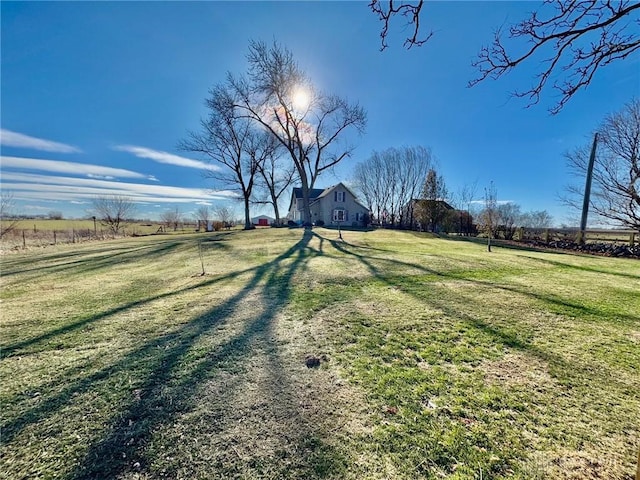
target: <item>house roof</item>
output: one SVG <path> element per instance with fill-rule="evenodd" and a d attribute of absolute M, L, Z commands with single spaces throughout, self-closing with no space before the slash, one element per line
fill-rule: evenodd
<path fill-rule="evenodd" d="M 360 202 L 358 198 L 354 193 L 354 192 L 341 182 L 326 188 L 319 196 L 314 199 L 310 198 L 310 199 L 317 201 L 322 198 L 328 195 L 338 187 L 340 187 L 349 192 L 353 198 L 355 202 L 361 206 L 366 209 L 367 207 Z"/>
<path fill-rule="evenodd" d="M 314 188 L 309 190 L 309 197 L 310 199 L 314 199 L 318 197 L 324 192 L 328 189 L 318 189 Z M 298 187 L 294 187 L 293 190 L 292 194 L 294 198 L 299 199 L 297 198 L 302 198 L 302 188 Z M 333 187 L 328 187 L 331 188 Z"/>
<path fill-rule="evenodd" d="M 309 190 L 309 195 L 310 205 L 318 201 L 322 198 L 328 195 L 338 187 L 342 188 L 350 193 L 354 199 L 356 203 L 366 209 L 367 207 L 360 202 L 355 194 L 347 187 L 341 182 L 339 183 L 328 187 L 324 189 L 318 189 L 314 188 Z M 294 199 L 302 199 L 302 188 L 298 187 L 294 187 L 292 191 L 292 195 L 289 210 L 291 210 L 292 204 Z"/>
<path fill-rule="evenodd" d="M 443 200 L 432 200 L 416 198 L 417 199 L 412 199 L 412 202 L 416 203 L 421 202 L 434 202 L 441 205 L 447 210 L 454 210 L 456 209 L 447 202 Z"/>

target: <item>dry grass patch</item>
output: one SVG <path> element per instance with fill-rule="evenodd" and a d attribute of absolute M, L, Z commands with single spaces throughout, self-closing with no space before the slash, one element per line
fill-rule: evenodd
<path fill-rule="evenodd" d="M 549 374 L 547 365 L 539 359 L 531 356 L 520 353 L 507 353 L 502 358 L 494 360 L 486 360 L 481 363 L 478 368 L 484 373 L 485 377 L 488 382 L 497 384 L 505 388 L 513 386 L 523 387 L 531 390 L 546 389 L 554 383 L 553 377 Z"/>

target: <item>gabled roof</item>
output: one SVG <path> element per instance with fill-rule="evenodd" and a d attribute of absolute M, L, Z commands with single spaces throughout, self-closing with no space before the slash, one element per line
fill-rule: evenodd
<path fill-rule="evenodd" d="M 456 209 L 447 202 L 443 200 L 433 200 L 417 198 L 412 200 L 413 203 L 424 202 L 434 202 L 442 206 L 447 210 L 454 210 Z"/>
<path fill-rule="evenodd" d="M 318 197 L 324 192 L 328 189 L 318 189 L 314 188 L 309 190 L 309 200 L 314 199 Z M 293 189 L 292 196 L 297 199 L 302 198 L 302 188 L 298 187 L 294 187 Z"/>
<path fill-rule="evenodd" d="M 325 188 L 319 196 L 314 199 L 310 198 L 310 200 L 318 201 L 322 198 L 328 195 L 337 188 L 340 187 L 350 193 L 356 203 L 366 209 L 367 207 L 361 203 L 356 195 L 343 183 L 339 182 L 338 184 Z"/>
<path fill-rule="evenodd" d="M 338 187 L 342 188 L 350 193 L 356 203 L 366 209 L 367 207 L 360 202 L 355 194 L 347 187 L 340 181 L 338 184 L 330 186 L 324 189 L 318 189 L 314 188 L 309 190 L 309 195 L 310 205 L 311 205 L 330 194 L 332 192 Z M 294 187 L 292 190 L 292 195 L 290 204 L 289 209 L 290 211 L 293 204 L 294 199 L 302 199 L 302 188 L 298 187 Z"/>

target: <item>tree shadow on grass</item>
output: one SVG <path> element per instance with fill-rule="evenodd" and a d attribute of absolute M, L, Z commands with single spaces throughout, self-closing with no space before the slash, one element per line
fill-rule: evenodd
<path fill-rule="evenodd" d="M 451 289 L 449 282 L 424 282 L 421 275 L 416 276 L 416 281 L 403 281 L 399 289 L 445 318 L 448 324 L 425 322 L 423 329 L 414 323 L 410 328 L 422 330 L 424 346 L 428 352 L 432 338 L 436 354 L 429 355 L 431 365 L 451 362 L 459 345 L 461 350 L 455 362 L 459 367 L 446 383 L 456 386 L 449 392 L 455 397 L 465 397 L 466 416 L 487 422 L 486 432 L 505 432 L 482 446 L 492 452 L 511 452 L 506 456 L 496 453 L 518 472 L 520 462 L 525 465 L 533 451 L 531 444 L 520 451 L 515 444 L 504 444 L 514 433 L 513 425 L 532 425 L 534 434 L 527 439 L 540 437 L 539 445 L 563 443 L 569 452 L 574 448 L 581 451 L 585 445 L 606 445 L 597 447 L 598 456 L 620 455 L 633 468 L 638 445 L 618 443 L 629 425 L 628 419 L 637 416 L 637 404 L 634 400 L 638 382 L 633 369 L 638 356 L 630 349 L 620 349 L 617 354 L 625 357 L 626 369 L 622 372 L 617 361 L 606 360 L 566 339 L 561 325 L 554 325 L 554 333 L 538 332 L 523 320 L 522 303 L 517 302 L 498 311 L 495 305 L 486 310 L 492 296 L 499 296 L 502 290 L 534 299 L 532 307 L 541 311 L 567 310 L 569 315 L 597 322 L 602 311 L 560 297 L 495 282 L 461 278 L 459 274 L 439 273 L 442 279 L 460 281 Z M 354 247 L 337 242 L 333 245 L 344 254 L 353 256 L 362 262 L 377 279 L 392 287 L 399 277 L 384 272 L 395 264 L 396 260 L 370 256 Z M 463 332 L 464 341 L 442 344 L 442 332 Z M 475 382 L 468 382 L 461 391 L 456 380 L 470 371 L 480 373 Z M 505 406 L 511 411 L 506 421 L 502 414 L 492 415 L 490 410 L 501 410 Z M 542 322 L 562 322 L 562 317 L 543 315 Z M 456 467 L 463 453 L 454 449 L 451 456 Z M 609 313 L 607 319 L 612 326 L 617 324 L 620 316 Z M 492 378 L 492 371 L 503 368 L 504 377 Z M 389 377 L 401 378 L 403 368 L 397 368 Z M 639 324 L 638 316 L 623 316 L 625 320 Z M 472 287 L 481 287 L 480 296 L 466 287 Z M 426 267 L 414 266 L 429 274 L 435 273 Z M 517 354 L 502 359 L 500 352 Z M 554 459 L 555 455 L 551 447 L 547 453 Z M 465 363 L 473 359 L 472 370 Z M 424 382 L 429 385 L 432 379 L 425 377 Z M 390 341 L 400 343 L 393 335 Z M 479 412 L 475 418 L 472 408 Z"/>
<path fill-rule="evenodd" d="M 89 252 L 73 250 L 38 256 L 38 262 L 34 267 L 34 260 L 30 257 L 16 259 L 10 258 L 2 258 L 2 276 L 7 277 L 32 272 L 54 274 L 70 271 L 76 274 L 80 275 L 121 264 L 134 263 L 140 260 L 151 261 L 171 253 L 181 247 L 193 245 L 193 239 L 163 239 L 149 244 L 128 244 L 124 246 L 109 245 L 98 249 L 92 248 Z M 208 249 L 226 249 L 230 248 L 224 243 L 233 239 L 234 232 L 215 232 L 217 233 L 197 239 Z M 52 262 L 52 264 L 43 266 L 42 263 Z"/>
<path fill-rule="evenodd" d="M 374 256 L 370 254 L 360 253 L 361 249 L 367 251 L 368 248 L 337 240 L 329 240 L 334 248 L 344 254 L 357 258 L 374 276 L 384 280 L 389 280 L 390 276 L 384 268 L 379 267 L 373 262 L 379 262 L 402 267 L 408 267 L 422 271 L 427 274 L 446 279 L 467 282 L 480 286 L 499 289 L 530 297 L 556 310 L 559 308 L 564 311 L 568 311 L 577 316 L 587 315 L 594 319 L 604 319 L 610 321 L 623 321 L 629 323 L 640 322 L 640 316 L 614 313 L 575 302 L 550 293 L 540 294 L 522 287 L 501 284 L 495 280 L 489 281 L 473 278 L 463 272 L 452 272 L 435 270 L 416 263 L 410 263 L 384 257 Z M 559 262 L 550 262 L 561 268 L 572 266 Z"/>
<path fill-rule="evenodd" d="M 632 274 L 623 272 L 619 272 L 578 265 L 574 265 L 556 261 L 534 257 L 525 256 L 525 257 L 534 261 L 558 267 L 563 268 L 593 273 L 617 276 L 634 280 L 640 280 L 640 274 Z M 626 259 L 630 262 L 637 261 L 634 259 Z M 638 262 L 638 267 L 640 272 L 640 262 Z"/>
<path fill-rule="evenodd" d="M 309 260 L 320 253 L 309 245 L 312 233 L 306 231 L 300 241 L 274 260 L 241 273 L 251 275 L 240 291 L 208 312 L 193 319 L 178 330 L 147 342 L 115 363 L 69 384 L 3 426 L 3 443 L 8 444 L 25 428 L 60 414 L 67 405 L 82 401 L 83 397 L 90 394 L 113 396 L 117 399 L 111 421 L 98 441 L 93 442 L 75 470 L 65 477 L 74 479 L 111 478 L 140 473 L 158 477 L 160 468 L 170 477 L 190 471 L 189 459 L 181 458 L 166 462 L 152 453 L 158 442 L 163 443 L 162 431 L 169 436 L 173 423 L 179 424 L 185 415 L 203 408 L 220 421 L 212 423 L 198 434 L 205 438 L 235 429 L 242 419 L 237 417 L 236 407 L 243 390 L 255 384 L 262 386 L 264 402 L 260 411 L 273 427 L 273 441 L 280 446 L 275 451 L 284 458 L 234 456 L 229 444 L 221 451 L 215 448 L 203 455 L 213 456 L 215 461 L 192 472 L 193 476 L 220 478 L 242 475 L 276 478 L 326 478 L 343 469 L 344 461 L 335 449 L 324 441 L 322 428 L 310 422 L 301 407 L 290 376 L 283 361 L 273 324 L 279 312 L 287 303 L 291 293 L 294 275 L 304 270 Z M 127 380 L 133 383 L 123 392 L 112 392 L 113 384 Z M 215 398 L 201 393 L 209 385 L 219 385 Z M 259 382 L 249 383 L 257 372 L 265 373 Z M 179 448 L 177 444 L 164 444 L 167 449 Z M 245 405 L 244 411 L 248 416 L 253 410 Z M 225 417 L 232 417 L 231 425 L 224 422 Z"/>
<path fill-rule="evenodd" d="M 68 323 L 58 328 L 53 329 L 40 335 L 5 346 L 0 352 L 0 359 L 12 356 L 18 354 L 30 354 L 35 352 L 29 348 L 38 345 L 43 344 L 52 339 L 67 335 L 77 331 L 97 322 L 107 319 L 112 316 L 127 311 L 131 309 L 149 304 L 158 300 L 168 299 L 183 293 L 196 289 L 227 281 L 248 273 L 255 271 L 255 268 L 235 271 L 224 275 L 220 275 L 180 289 L 162 293 L 139 300 L 122 304 L 99 313 L 88 315 L 76 321 Z"/>
<path fill-rule="evenodd" d="M 484 288 L 501 290 L 531 298 L 552 311 L 566 312 L 579 317 L 588 316 L 599 321 L 603 319 L 617 323 L 621 321 L 633 324 L 640 321 L 638 316 L 607 312 L 599 309 L 583 305 L 552 294 L 542 294 L 522 288 L 503 284 L 493 281 L 485 281 L 466 277 L 462 274 L 437 271 L 420 264 L 412 264 L 393 259 L 370 255 L 361 251 L 359 246 L 336 240 L 329 240 L 334 248 L 345 255 L 358 259 L 374 277 L 390 286 L 396 286 L 397 276 L 389 275 L 383 265 L 409 267 L 444 280 L 460 281 Z M 489 335 L 505 346 L 530 354 L 565 372 L 570 377 L 579 375 L 589 379 L 594 373 L 589 365 L 579 365 L 568 362 L 559 355 L 534 345 L 521 336 L 506 330 L 500 326 L 491 324 L 476 316 L 465 313 L 459 306 L 468 305 L 471 300 L 459 292 L 451 299 L 452 292 L 440 296 L 424 291 L 429 286 L 417 283 L 414 287 L 403 286 L 402 291 L 441 310 L 447 317 L 459 319 Z M 519 312 L 513 312 L 516 318 Z"/>
<path fill-rule="evenodd" d="M 3 269 L 2 275 L 6 277 L 33 272 L 40 274 L 58 274 L 70 271 L 73 275 L 83 275 L 120 264 L 134 263 L 144 260 L 150 261 L 161 257 L 174 251 L 184 244 L 184 242 L 172 241 L 152 245 L 132 246 L 112 250 L 106 249 L 99 255 L 94 255 L 94 251 L 81 258 L 77 258 L 77 253 L 70 252 L 68 256 L 57 255 L 57 263 L 45 266 L 39 265 L 33 266 L 33 260 L 28 261 L 29 269 L 19 264 L 8 270 Z"/>

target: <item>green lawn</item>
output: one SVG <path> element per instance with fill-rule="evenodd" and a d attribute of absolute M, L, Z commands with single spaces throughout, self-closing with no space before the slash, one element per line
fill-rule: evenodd
<path fill-rule="evenodd" d="M 640 438 L 640 261 L 498 248 L 489 254 L 477 243 L 396 231 L 343 232 L 344 241 L 337 241 L 337 231 L 319 228 L 312 231 L 277 229 L 147 237 L 51 247 L 1 256 L 1 390 L 2 418 L 0 478 L 131 479 L 299 478 L 400 479 L 634 479 Z M 305 359 L 312 354 L 321 360 L 320 368 L 306 368 Z"/>

